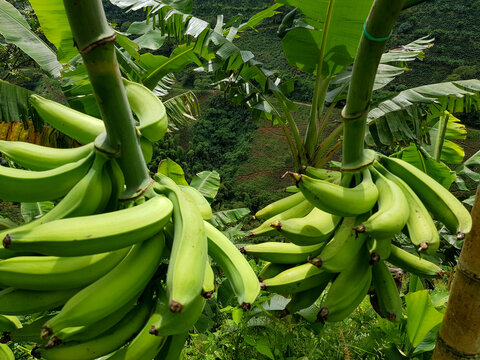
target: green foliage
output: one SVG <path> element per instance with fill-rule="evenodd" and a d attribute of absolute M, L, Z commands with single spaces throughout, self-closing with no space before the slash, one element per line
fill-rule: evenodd
<path fill-rule="evenodd" d="M 196 174 L 205 170 L 216 170 L 220 175 L 222 183 L 215 202 L 224 206 L 228 203 L 243 197 L 238 192 L 236 177 L 240 164 L 248 158 L 253 134 L 257 127 L 246 107 L 236 106 L 226 102 L 220 95 L 212 98 L 199 120 L 191 128 L 188 134 L 181 133 L 191 139 L 184 148 L 180 143 L 182 137 L 178 134 L 166 136 L 163 141 L 155 144 L 153 159 L 149 166 L 154 172 L 160 161 L 168 157 L 181 165 L 185 172 L 188 181 Z M 246 202 L 234 207 L 251 207 Z"/>

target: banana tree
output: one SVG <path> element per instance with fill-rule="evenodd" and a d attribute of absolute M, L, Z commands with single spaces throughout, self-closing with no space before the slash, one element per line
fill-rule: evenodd
<path fill-rule="evenodd" d="M 85 69 L 83 65 L 77 49 L 72 46 L 73 40 L 72 34 L 67 22 L 64 8 L 61 1 L 52 1 L 47 4 L 42 1 L 33 1 L 29 2 L 35 12 L 44 35 L 55 46 L 55 50 L 48 45 L 33 31 L 28 23 L 16 8 L 7 1 L 0 1 L 0 15 L 2 19 L 0 27 L 0 34 L 4 36 L 6 42 L 17 46 L 33 59 L 48 75 L 59 80 L 62 86 L 62 97 L 67 98 L 70 105 L 75 108 L 86 112 L 94 116 L 100 116 Z M 37 131 L 42 123 L 35 111 L 30 105 L 27 99 L 31 92 L 7 83 L 2 83 L 2 93 L 1 122 L 32 121 Z M 154 71 L 158 71 L 159 66 L 153 66 L 151 62 L 134 63 L 131 58 L 139 60 L 142 47 L 124 35 L 118 34 L 116 41 L 116 50 L 121 66 L 123 76 L 137 82 Z M 194 120 L 199 114 L 198 102 L 193 92 L 186 92 L 172 97 L 164 102 L 172 122 L 170 126 L 174 129 Z M 165 70 L 154 85 L 156 95 L 163 99 L 167 96 L 174 82 L 174 78 L 171 73 L 181 71 L 190 60 L 159 67 Z M 25 128 L 23 138 L 27 138 L 28 132 Z"/>

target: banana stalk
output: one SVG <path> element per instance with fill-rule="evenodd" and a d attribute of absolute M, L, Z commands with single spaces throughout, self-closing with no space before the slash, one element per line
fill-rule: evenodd
<path fill-rule="evenodd" d="M 476 358 L 480 352 L 480 343 L 477 336 L 480 332 L 480 271 L 480 185 L 477 189 L 475 201 L 472 211 L 473 223 L 471 232 L 467 236 L 463 246 L 457 266 L 457 270 L 452 285 L 445 315 L 437 340 L 436 346 L 432 360 L 463 359 Z"/>
<path fill-rule="evenodd" d="M 347 101 L 345 107 L 342 112 L 342 116 L 345 124 L 343 136 L 343 158 L 342 163 L 343 167 L 348 167 L 359 162 L 363 157 L 365 129 L 371 95 L 379 61 L 385 48 L 386 41 L 374 41 L 368 38 L 364 33 L 362 36 L 353 66 L 352 78 L 347 97 Z M 369 15 L 366 25 L 366 31 L 377 39 L 388 37 L 404 4 L 404 0 L 376 0 Z"/>
<path fill-rule="evenodd" d="M 103 146 L 111 152 L 120 152 L 119 163 L 125 177 L 126 189 L 122 197 L 126 199 L 138 196 L 138 190 L 143 191 L 150 181 L 147 167 L 142 154 L 138 138 L 135 131 L 134 121 L 118 66 L 114 45 L 116 34 L 107 22 L 101 0 L 87 0 L 83 1 L 63 0 L 75 43 L 83 59 L 97 100 L 107 133 Z"/>

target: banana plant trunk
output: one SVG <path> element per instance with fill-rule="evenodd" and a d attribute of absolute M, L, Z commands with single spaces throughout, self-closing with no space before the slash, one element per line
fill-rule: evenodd
<path fill-rule="evenodd" d="M 453 281 L 445 315 L 437 340 L 436 347 L 433 356 L 433 360 L 475 359 L 480 359 L 480 185 L 476 191 L 476 196 L 472 212 L 472 230 L 465 240 L 457 266 L 457 270 Z"/>
<path fill-rule="evenodd" d="M 133 197 L 151 181 L 148 169 L 143 157 L 136 132 L 132 112 L 129 105 L 115 53 L 115 43 L 116 33 L 108 24 L 101 0 L 64 0 L 64 5 L 75 43 L 83 59 L 106 129 L 106 136 L 102 144 L 96 142 L 96 146 L 113 154 L 118 153 L 118 161 L 125 178 L 126 189 L 121 198 L 126 199 Z"/>

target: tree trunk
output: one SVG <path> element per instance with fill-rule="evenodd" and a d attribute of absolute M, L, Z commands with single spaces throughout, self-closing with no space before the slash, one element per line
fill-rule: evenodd
<path fill-rule="evenodd" d="M 457 271 L 453 281 L 445 316 L 437 340 L 436 348 L 432 360 L 480 359 L 480 194 L 480 185 L 477 190 L 472 213 L 473 224 L 471 233 L 466 237 L 457 266 Z"/>

